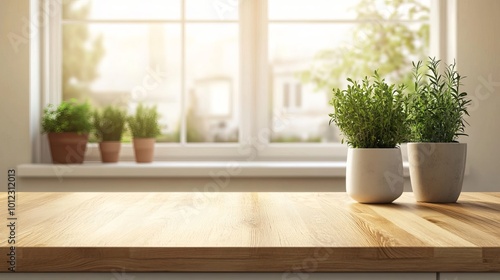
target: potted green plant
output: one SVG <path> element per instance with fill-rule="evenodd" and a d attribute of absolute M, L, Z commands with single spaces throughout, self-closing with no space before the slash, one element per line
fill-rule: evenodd
<path fill-rule="evenodd" d="M 458 143 L 458 137 L 463 135 L 466 123 L 464 117 L 469 115 L 467 107 L 471 101 L 467 97 L 467 92 L 460 92 L 460 86 L 463 78 L 456 69 L 456 62 L 445 67 L 444 73 L 441 73 L 439 67 L 440 61 L 430 57 L 424 70 L 421 61 L 413 64 L 414 89 L 410 94 L 409 112 L 411 123 L 411 143 L 408 143 L 408 153 L 410 168 L 410 176 L 412 188 L 417 201 L 441 203 L 449 203 L 456 202 L 461 192 L 466 161 L 467 143 Z"/>
<path fill-rule="evenodd" d="M 335 123 L 343 135 L 342 143 L 347 142 L 349 147 L 348 151 L 346 173 L 346 190 L 349 196 L 360 203 L 389 203 L 395 200 L 402 194 L 404 185 L 402 155 L 398 145 L 406 140 L 409 132 L 407 112 L 407 98 L 403 91 L 404 85 L 387 84 L 376 72 L 372 78 L 365 77 L 360 83 L 347 78 L 349 84 L 345 90 L 333 89 L 333 97 L 330 102 L 334 110 L 330 115 L 330 124 Z"/>
<path fill-rule="evenodd" d="M 96 137 L 99 141 L 99 146 L 102 162 L 107 163 L 114 163 L 118 162 L 121 145 L 121 140 L 125 125 L 127 116 L 125 111 L 119 108 L 112 106 L 107 106 L 102 111 L 96 110 L 94 112 L 94 116 L 93 120 L 94 126 L 94 132 Z"/>
<path fill-rule="evenodd" d="M 136 110 L 135 115 L 128 117 L 128 124 L 133 137 L 133 143 L 135 158 L 137 163 L 148 163 L 153 161 L 155 138 L 161 134 L 159 123 L 159 115 L 157 111 L 156 106 L 148 108 L 141 104 L 139 104 Z"/>
<path fill-rule="evenodd" d="M 89 134 L 92 128 L 91 117 L 91 110 L 90 105 L 86 102 L 80 103 L 73 99 L 68 101 L 64 101 L 57 107 L 50 103 L 44 110 L 44 114 L 42 118 L 42 128 L 43 132 L 48 134 L 49 144 L 53 163 L 83 163 Z"/>

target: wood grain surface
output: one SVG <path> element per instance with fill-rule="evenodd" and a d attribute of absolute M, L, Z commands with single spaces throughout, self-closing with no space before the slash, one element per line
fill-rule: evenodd
<path fill-rule="evenodd" d="M 386 205 L 359 204 L 349 199 L 345 193 L 73 193 L 56 193 L 17 193 L 16 218 L 16 271 L 21 272 L 142 271 L 257 272 L 324 272 L 401 271 L 422 272 L 467 271 L 500 271 L 500 193 L 463 193 L 456 204 L 415 203 L 412 193 L 406 193 L 392 204 Z M 7 271 L 8 235 L 4 224 L 0 240 L 0 271 Z M 3 193 L 0 197 L 1 217 L 7 225 L 7 196 Z"/>

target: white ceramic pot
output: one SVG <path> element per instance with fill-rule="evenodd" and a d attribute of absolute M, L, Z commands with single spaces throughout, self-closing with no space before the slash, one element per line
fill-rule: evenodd
<path fill-rule="evenodd" d="M 398 148 L 371 148 L 367 149 L 349 148 L 347 160 L 346 181 L 346 190 L 348 195 L 353 199 L 361 203 L 390 203 L 401 196 L 404 188 L 403 169 L 401 150 Z"/>
<path fill-rule="evenodd" d="M 439 203 L 452 203 L 457 201 L 462 189 L 463 179 L 465 168 L 467 149 L 466 143 L 408 143 L 408 153 L 411 183 L 414 194 L 417 201 Z"/>

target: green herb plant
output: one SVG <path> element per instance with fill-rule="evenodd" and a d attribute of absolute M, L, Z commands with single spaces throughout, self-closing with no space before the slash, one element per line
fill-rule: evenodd
<path fill-rule="evenodd" d="M 422 62 L 413 63 L 414 90 L 409 95 L 409 116 L 411 124 L 411 142 L 457 142 L 458 137 L 462 135 L 467 136 L 464 132 L 467 123 L 464 119 L 465 115 L 469 116 L 467 108 L 471 101 L 467 97 L 467 92 L 460 92 L 460 86 L 463 78 L 456 69 L 456 63 L 450 64 L 445 67 L 443 75 L 439 71 L 440 60 L 431 57 L 426 66 L 427 70 L 422 68 Z"/>
<path fill-rule="evenodd" d="M 138 104 L 135 115 L 128 117 L 127 121 L 132 134 L 134 138 L 155 138 L 161 134 L 159 123 L 159 115 L 157 111 L 156 106 L 150 108 L 146 107 L 142 104 Z"/>
<path fill-rule="evenodd" d="M 91 107 L 88 102 L 78 103 L 74 98 L 68 101 L 64 101 L 57 107 L 50 103 L 44 110 L 44 113 L 42 119 L 42 129 L 44 133 L 57 133 L 72 132 L 80 134 L 84 134 L 89 133 L 92 129 L 91 117 L 92 117 Z"/>
<path fill-rule="evenodd" d="M 402 84 L 398 85 L 392 84 L 387 84 L 384 79 L 381 79 L 376 70 L 371 78 L 366 77 L 360 82 L 347 78 L 348 83 L 347 89 L 342 90 L 337 88 L 333 90 L 333 97 L 329 103 L 333 106 L 334 112 L 330 114 L 330 124 L 335 123 L 340 130 L 343 136 L 342 143 L 347 142 L 348 145 L 354 148 L 395 148 L 397 145 L 406 141 L 409 133 L 409 126 L 407 112 L 407 97 L 403 92 L 406 87 Z"/>
<path fill-rule="evenodd" d="M 122 135 L 124 131 L 127 118 L 125 111 L 119 108 L 112 106 L 107 106 L 101 111 L 95 109 L 93 117 L 94 131 L 96 138 L 102 141 L 121 141 Z"/>

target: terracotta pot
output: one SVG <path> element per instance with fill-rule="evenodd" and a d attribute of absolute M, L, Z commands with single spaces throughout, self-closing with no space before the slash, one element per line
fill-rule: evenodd
<path fill-rule="evenodd" d="M 66 133 L 48 133 L 49 144 L 52 158 L 52 162 L 56 164 L 58 163 L 63 164 L 76 163 L 80 164 L 84 161 L 84 157 L 88 141 L 88 134 Z"/>
<path fill-rule="evenodd" d="M 361 203 L 390 203 L 402 195 L 404 187 L 403 170 L 402 156 L 399 148 L 369 148 L 365 149 L 355 148 L 349 148 L 348 153 L 346 172 L 346 193 L 353 199 Z"/>
<path fill-rule="evenodd" d="M 456 202 L 461 193 L 465 168 L 467 149 L 467 143 L 407 143 L 408 151 L 409 165 L 411 184 L 416 200 L 421 202 L 442 203 L 452 203 Z"/>
<path fill-rule="evenodd" d="M 114 163 L 118 162 L 120 150 L 121 148 L 121 142 L 119 141 L 104 141 L 100 143 L 99 142 L 99 146 L 101 157 L 101 159 L 103 163 Z"/>
<path fill-rule="evenodd" d="M 153 161 L 154 152 L 155 138 L 135 138 L 133 139 L 133 143 L 135 158 L 137 163 L 149 163 Z"/>

